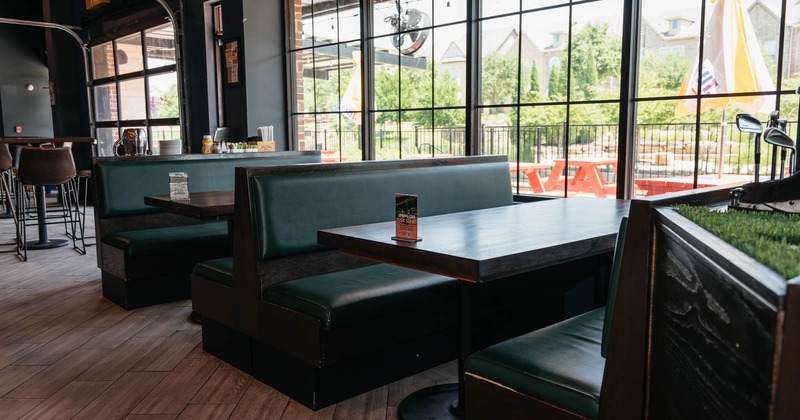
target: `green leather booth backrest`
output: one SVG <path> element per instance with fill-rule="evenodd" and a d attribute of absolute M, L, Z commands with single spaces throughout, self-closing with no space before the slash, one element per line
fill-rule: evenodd
<path fill-rule="evenodd" d="M 616 241 L 612 265 L 609 282 L 607 303 L 605 309 L 605 317 L 603 327 L 601 345 L 601 355 L 605 358 L 607 354 L 608 344 L 613 316 L 622 263 L 623 252 L 628 222 L 628 216 L 622 218 Z"/>
<path fill-rule="evenodd" d="M 111 158 L 96 158 L 94 171 L 97 187 L 97 211 L 100 218 L 148 213 L 158 213 L 159 209 L 143 204 L 144 196 L 169 194 L 169 185 L 168 172 L 188 172 L 190 192 L 198 192 L 224 190 L 233 190 L 235 167 L 285 165 L 303 163 L 321 163 L 319 151 L 294 152 L 260 153 L 256 156 L 240 155 L 183 155 L 175 159 L 169 159 L 165 157 Z"/>
<path fill-rule="evenodd" d="M 263 259 L 325 249 L 317 243 L 317 230 L 322 229 L 394 220 L 395 193 L 418 194 L 419 217 L 509 205 L 513 203 L 508 161 L 504 156 L 484 157 L 483 161 L 466 158 L 450 159 L 448 164 L 398 168 L 395 162 L 366 162 L 349 164 L 356 168 L 369 168 L 364 170 L 352 170 L 315 172 L 316 165 L 308 165 L 291 173 L 256 176 L 252 178 L 254 225 L 259 257 Z"/>

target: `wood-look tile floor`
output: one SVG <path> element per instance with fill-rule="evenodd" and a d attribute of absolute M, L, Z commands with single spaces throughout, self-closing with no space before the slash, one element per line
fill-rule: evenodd
<path fill-rule="evenodd" d="M 371 419 L 396 419 L 397 404 L 412 391 L 435 384 L 456 382 L 456 366 L 452 362 L 374 390 L 315 412 L 203 351 L 199 325 L 187 321 L 191 306 L 190 300 L 127 311 L 102 298 L 100 272 L 96 265 L 96 246 L 87 247 L 87 255 L 80 255 L 70 247 L 46 250 L 29 251 L 29 262 L 21 262 L 14 253 L 0 253 L 0 419 Z M 14 226 L 10 219 L 0 219 L 0 244 L 13 242 Z M 49 228 L 52 237 L 64 237 L 63 225 Z M 93 235 L 91 209 L 88 210 L 87 235 Z M 0 245 L 0 252 L 13 250 L 13 245 Z M 36 237 L 35 228 L 29 228 L 29 237 Z"/>

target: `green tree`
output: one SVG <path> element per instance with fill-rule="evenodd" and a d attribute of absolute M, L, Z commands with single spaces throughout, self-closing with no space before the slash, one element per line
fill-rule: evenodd
<path fill-rule="evenodd" d="M 548 94 L 551 98 L 566 97 L 567 64 L 571 56 L 571 72 L 572 100 L 586 100 L 607 97 L 611 94 L 604 92 L 600 83 L 608 78 L 618 79 L 621 62 L 621 39 L 609 35 L 609 27 L 607 23 L 597 24 L 589 24 L 573 35 L 569 48 L 562 51 L 560 57 L 562 65 L 559 69 L 551 71 L 548 87 Z"/>
<path fill-rule="evenodd" d="M 458 86 L 447 71 L 443 71 L 437 66 L 429 63 L 426 69 L 400 68 L 393 66 L 385 66 L 378 69 L 375 73 L 375 101 L 378 110 L 395 109 L 401 109 L 400 114 L 401 120 L 411 122 L 423 127 L 460 125 L 465 123 L 464 110 L 436 110 L 432 112 L 429 108 L 436 107 L 447 107 L 459 105 L 458 92 Z M 376 120 L 378 124 L 397 122 L 397 113 L 393 112 L 385 113 L 378 112 Z M 412 111 L 408 109 L 424 108 L 426 109 Z"/>
<path fill-rule="evenodd" d="M 483 66 L 481 70 L 481 89 L 482 93 L 481 102 L 485 105 L 495 105 L 515 102 L 517 99 L 516 91 L 517 92 L 517 59 L 513 57 L 500 55 L 496 52 L 492 52 L 483 61 Z"/>
<path fill-rule="evenodd" d="M 562 67 L 555 68 L 550 72 L 548 82 L 548 95 L 552 100 L 566 99 L 566 70 Z"/>
<path fill-rule="evenodd" d="M 177 84 L 175 84 L 161 97 L 157 99 L 155 108 L 151 110 L 151 116 L 154 118 L 172 118 L 180 116 L 180 108 L 177 88 Z"/>
<path fill-rule="evenodd" d="M 641 59 L 638 82 L 639 96 L 644 97 L 674 96 L 679 94 L 683 81 L 690 69 L 691 62 L 685 57 L 673 55 L 664 56 L 655 54 L 647 54 Z M 675 121 L 675 101 L 642 101 L 637 106 L 637 118 L 640 123 L 659 123 L 671 121 Z M 695 118 L 690 116 L 679 120 L 690 122 Z"/>
<path fill-rule="evenodd" d="M 539 80 L 539 76 L 537 67 L 535 62 L 532 62 L 530 72 L 530 81 L 529 92 L 534 95 L 540 93 Z"/>

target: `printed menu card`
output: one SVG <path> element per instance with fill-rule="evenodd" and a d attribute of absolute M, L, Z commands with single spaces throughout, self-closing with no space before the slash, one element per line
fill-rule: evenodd
<path fill-rule="evenodd" d="M 176 201 L 183 200 L 189 200 L 188 177 L 188 172 L 169 172 L 169 182 L 170 200 Z"/>
<path fill-rule="evenodd" d="M 418 236 L 417 213 L 417 205 L 418 195 L 402 194 L 395 194 L 396 216 L 396 234 L 391 238 L 394 240 L 412 242 L 416 242 L 422 240 Z"/>

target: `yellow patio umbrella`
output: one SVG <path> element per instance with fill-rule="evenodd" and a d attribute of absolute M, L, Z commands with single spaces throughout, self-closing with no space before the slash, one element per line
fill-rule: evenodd
<path fill-rule="evenodd" d="M 775 86 L 769 74 L 749 16 L 742 6 L 741 0 L 709 0 L 714 6 L 705 30 L 704 39 L 704 51 L 702 59 L 698 58 L 682 84 L 681 95 L 697 95 L 698 84 L 702 95 L 721 93 L 737 93 L 775 91 Z M 734 105 L 747 112 L 769 112 L 774 104 L 764 96 L 737 96 L 702 99 L 700 113 L 715 108 L 723 110 L 720 140 L 719 176 L 721 177 L 723 168 L 723 146 L 725 130 L 725 113 L 727 105 Z M 676 102 L 675 117 L 693 114 L 697 111 L 697 101 L 693 99 L 687 99 Z"/>
<path fill-rule="evenodd" d="M 361 104 L 362 100 L 361 73 L 361 65 L 360 61 L 361 57 L 360 51 L 354 51 L 352 54 L 354 67 L 351 78 L 340 103 L 340 110 L 343 111 L 345 116 L 356 124 L 361 126 L 362 120 Z"/>

